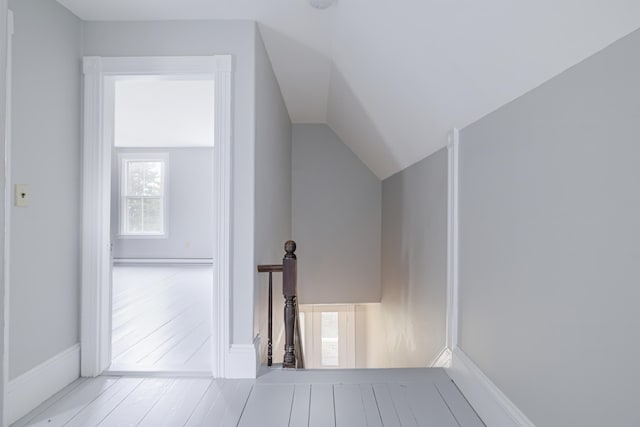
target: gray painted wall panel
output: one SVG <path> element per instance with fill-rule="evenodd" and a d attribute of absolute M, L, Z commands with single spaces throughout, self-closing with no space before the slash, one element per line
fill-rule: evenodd
<path fill-rule="evenodd" d="M 639 138 L 640 92 L 640 32 L 637 31 L 538 88 L 462 130 L 461 136 L 460 169 L 460 282 L 461 348 L 537 426 L 569 426 L 640 425 L 636 386 L 640 378 L 637 362 L 640 346 L 635 338 L 640 327 L 637 303 L 640 299 L 640 245 Z"/>
<path fill-rule="evenodd" d="M 293 235 L 298 244 L 299 261 L 298 265 L 300 302 L 306 304 L 379 302 L 381 293 L 380 276 L 381 234 L 381 182 L 337 136 L 327 125 L 315 124 L 295 124 L 293 130 Z"/>
<path fill-rule="evenodd" d="M 136 149 L 114 149 L 112 173 L 112 209 L 111 224 L 114 237 L 113 255 L 115 259 L 125 258 L 155 258 L 200 259 L 213 257 L 213 188 L 213 148 L 159 148 L 146 150 Z M 119 154 L 128 152 L 168 153 L 168 178 L 166 192 L 168 207 L 166 222 L 168 233 L 167 238 L 119 238 L 120 181 Z"/>
<path fill-rule="evenodd" d="M 444 348 L 446 343 L 447 204 L 447 151 L 443 149 L 383 181 L 382 204 L 382 316 L 385 327 L 383 338 L 386 342 L 391 367 L 427 367 Z"/>
<path fill-rule="evenodd" d="M 291 122 L 274 73 L 260 34 L 256 31 L 256 144 L 255 185 L 256 191 L 255 214 L 255 264 L 280 264 L 284 253 L 284 242 L 291 238 L 291 225 L 292 137 Z M 268 274 L 257 274 L 254 266 L 254 272 L 256 276 L 254 334 L 260 333 L 262 337 L 263 358 L 266 362 L 267 327 Z M 274 336 L 278 336 L 283 324 L 282 320 L 283 306 L 281 274 L 274 274 Z M 274 343 L 274 355 L 282 355 L 282 345 Z"/>
<path fill-rule="evenodd" d="M 9 371 L 12 379 L 77 343 L 79 339 L 80 208 L 81 180 L 80 169 L 81 25 L 79 20 L 56 2 L 37 0 L 10 1 L 15 18 L 13 61 L 12 150 L 11 156 L 12 182 L 31 186 L 30 206 L 25 208 L 11 207 Z"/>

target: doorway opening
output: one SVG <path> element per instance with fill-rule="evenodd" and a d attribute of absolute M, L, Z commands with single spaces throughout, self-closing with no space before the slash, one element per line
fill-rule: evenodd
<path fill-rule="evenodd" d="M 162 76 L 142 77 L 120 77 L 106 87 L 108 99 L 113 96 L 113 141 L 111 185 L 111 233 L 113 268 L 112 283 L 111 358 L 109 372 L 128 373 L 211 374 L 211 299 L 213 279 L 213 183 L 214 113 L 214 81 L 210 79 L 190 79 Z"/>
<path fill-rule="evenodd" d="M 81 376 L 97 376 L 104 372 L 186 374 L 225 376 L 229 350 L 229 310 L 231 155 L 231 56 L 223 55 L 207 57 L 84 57 L 84 102 L 82 315 L 81 322 Z"/>

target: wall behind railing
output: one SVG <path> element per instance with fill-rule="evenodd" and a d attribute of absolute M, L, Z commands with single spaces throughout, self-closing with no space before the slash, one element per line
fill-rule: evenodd
<path fill-rule="evenodd" d="M 337 136 L 326 124 L 295 124 L 293 130 L 293 237 L 298 244 L 297 254 L 301 259 L 299 266 L 299 293 L 301 302 L 307 304 L 380 302 L 381 182 Z"/>

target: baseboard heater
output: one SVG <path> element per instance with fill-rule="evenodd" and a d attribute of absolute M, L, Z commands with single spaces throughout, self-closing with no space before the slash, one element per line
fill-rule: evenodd
<path fill-rule="evenodd" d="M 213 264 L 213 258 L 114 258 L 113 261 L 115 265 L 132 264 L 188 264 L 209 265 Z"/>

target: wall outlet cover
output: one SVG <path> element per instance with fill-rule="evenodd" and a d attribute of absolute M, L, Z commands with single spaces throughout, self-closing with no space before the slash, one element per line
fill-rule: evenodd
<path fill-rule="evenodd" d="M 29 207 L 29 186 L 25 184 L 15 184 L 15 206 L 20 207 Z"/>

